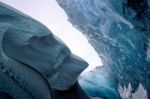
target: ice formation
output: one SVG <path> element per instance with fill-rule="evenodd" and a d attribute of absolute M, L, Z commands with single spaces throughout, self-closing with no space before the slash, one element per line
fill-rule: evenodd
<path fill-rule="evenodd" d="M 149 37 L 150 29 L 150 11 L 149 7 L 150 1 L 148 0 L 57 0 L 58 4 L 65 10 L 69 18 L 68 20 L 87 37 L 88 40 L 95 49 L 101 58 L 103 63 L 105 67 L 105 72 L 107 72 L 110 77 L 114 79 L 116 85 L 119 84 L 122 86 L 126 86 L 130 83 L 133 89 L 132 92 L 134 93 L 137 89 L 140 83 L 147 91 L 150 97 L 150 78 L 149 80 L 150 74 L 150 50 L 149 41 L 150 35 Z M 97 89 L 100 95 L 104 91 L 107 96 L 108 92 L 103 90 Z M 98 77 L 99 75 L 103 76 L 103 74 L 95 73 Z M 115 88 L 117 92 L 117 86 L 114 86 L 113 90 Z M 113 97 L 109 97 L 108 99 L 113 99 Z M 89 82 L 84 86 L 88 86 Z M 98 81 L 102 80 L 103 83 L 103 79 L 99 79 Z M 111 83 L 111 80 L 106 80 Z M 94 82 L 93 77 L 92 82 Z M 93 89 L 91 88 L 90 92 Z"/>
<path fill-rule="evenodd" d="M 11 96 L 15 99 L 84 99 L 90 99 L 83 91 L 78 83 L 77 79 L 80 73 L 87 67 L 88 63 L 76 56 L 72 54 L 66 45 L 59 39 L 52 34 L 51 31 L 39 22 L 28 16 L 0 2 L 0 99 L 7 95 L 7 94 Z"/>

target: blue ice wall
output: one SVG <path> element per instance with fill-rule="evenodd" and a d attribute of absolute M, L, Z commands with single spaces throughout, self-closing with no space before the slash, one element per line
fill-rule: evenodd
<path fill-rule="evenodd" d="M 149 44 L 150 22 L 150 18 L 149 1 L 147 0 L 57 0 L 58 4 L 65 10 L 69 18 L 69 20 L 73 25 L 76 28 L 83 32 L 87 38 L 88 40 L 95 49 L 101 58 L 107 72 L 112 79 L 113 77 L 116 84 L 120 83 L 122 86 L 126 86 L 130 83 L 133 88 L 133 92 L 136 90 L 140 83 L 147 89 L 149 96 L 150 94 L 150 83 L 149 85 L 150 79 L 149 80 L 150 74 L 150 48 Z"/>

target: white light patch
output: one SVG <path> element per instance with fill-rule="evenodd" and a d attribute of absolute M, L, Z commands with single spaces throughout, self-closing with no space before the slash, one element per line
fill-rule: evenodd
<path fill-rule="evenodd" d="M 89 63 L 89 66 L 84 72 L 90 71 L 91 70 L 98 66 L 102 66 L 101 60 L 100 59 L 98 55 L 94 49 L 88 42 L 86 38 L 84 37 L 82 33 L 73 27 L 72 27 L 71 23 L 67 21 L 67 16 L 63 9 L 57 4 L 56 0 L 0 0 L 1 1 L 23 12 L 37 20 L 41 22 L 45 25 L 57 36 L 61 39 L 63 40 L 73 53 L 82 58 Z"/>

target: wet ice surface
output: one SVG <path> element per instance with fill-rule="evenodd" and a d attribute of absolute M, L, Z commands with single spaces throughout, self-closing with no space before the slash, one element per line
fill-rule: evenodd
<path fill-rule="evenodd" d="M 150 17 L 148 5 L 148 0 L 137 0 L 136 2 L 133 0 L 97 0 L 56 0 L 59 4 L 66 12 L 68 14 L 69 20 L 73 25 L 75 27 L 81 31 L 85 34 L 88 40 L 96 50 L 99 55 L 100 56 L 108 74 L 112 78 L 116 79 L 116 84 L 120 83 L 123 86 L 128 86 L 129 82 L 131 84 L 133 91 L 132 89 L 133 94 L 138 87 L 140 82 L 148 92 L 148 94 L 150 93 L 150 89 L 149 80 L 150 72 L 149 74 L 150 69 L 149 64 L 150 66 L 149 55 L 149 39 L 150 25 L 150 21 L 149 19 Z M 93 79 L 92 77 L 91 81 L 94 82 Z M 95 75 L 99 75 L 97 72 Z M 102 91 L 98 91 L 99 94 Z M 88 83 L 87 83 L 87 89 L 88 87 Z M 88 92 L 90 93 L 92 89 Z M 118 89 L 114 87 L 116 90 Z M 108 93 L 106 90 L 106 94 Z"/>

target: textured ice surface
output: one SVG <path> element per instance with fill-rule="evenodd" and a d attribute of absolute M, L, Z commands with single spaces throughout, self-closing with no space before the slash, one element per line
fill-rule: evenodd
<path fill-rule="evenodd" d="M 35 0 L 12 0 L 14 1 L 8 0 L 0 0 L 1 1 L 17 9 L 39 21 L 45 25 L 57 36 L 62 40 L 64 41 L 66 45 L 70 48 L 71 52 L 82 58 L 88 62 L 89 66 L 82 72 L 86 72 L 91 70 L 95 68 L 95 66 L 102 65 L 100 59 L 98 55 L 94 49 L 88 42 L 87 40 L 80 31 L 73 27 L 71 23 L 67 21 L 67 17 L 68 18 L 65 12 L 57 3 L 56 0 Z M 46 13 L 48 12 L 53 12 L 51 13 Z M 25 6 L 27 5 L 28 7 Z M 94 57 L 94 61 L 93 59 Z"/>
<path fill-rule="evenodd" d="M 106 73 L 107 71 L 111 77 L 115 79 L 116 83 L 119 83 L 124 86 L 128 86 L 130 82 L 133 89 L 133 93 L 138 87 L 140 82 L 148 91 L 148 94 L 150 94 L 150 83 L 149 85 L 150 79 L 149 80 L 150 74 L 150 60 L 149 58 L 150 54 L 149 43 L 150 23 L 150 19 L 149 21 L 150 16 L 149 9 L 148 0 L 56 0 L 59 4 L 66 12 L 68 14 L 69 20 L 74 26 L 75 27 L 84 33 L 89 41 L 96 50 L 101 58 L 104 65 L 106 69 Z"/>
<path fill-rule="evenodd" d="M 51 91 L 56 90 L 60 91 L 68 90 L 76 83 L 78 75 L 86 68 L 88 64 L 83 60 L 76 56 L 72 54 L 66 45 L 60 40 L 52 34 L 50 30 L 48 30 L 45 26 L 26 15 L 0 2 L 0 92 L 5 92 L 12 96 L 16 99 L 51 99 Z M 78 90 L 73 90 L 74 94 L 71 94 L 70 97 L 65 94 L 67 99 L 71 99 L 81 91 L 81 95 L 85 96 L 88 98 L 84 93 L 81 88 Z M 72 88 L 80 87 L 79 85 Z M 53 97 L 57 94 L 54 94 Z"/>
<path fill-rule="evenodd" d="M 116 91 L 117 86 L 114 81 L 108 74 L 106 71 L 104 66 L 102 67 L 98 67 L 95 69 L 87 73 L 85 73 L 79 77 L 79 82 L 82 87 L 85 91 L 86 92 L 91 96 L 96 97 L 101 97 L 103 99 L 109 99 L 111 97 L 115 99 L 120 99 L 120 95 L 118 94 L 117 89 Z"/>

